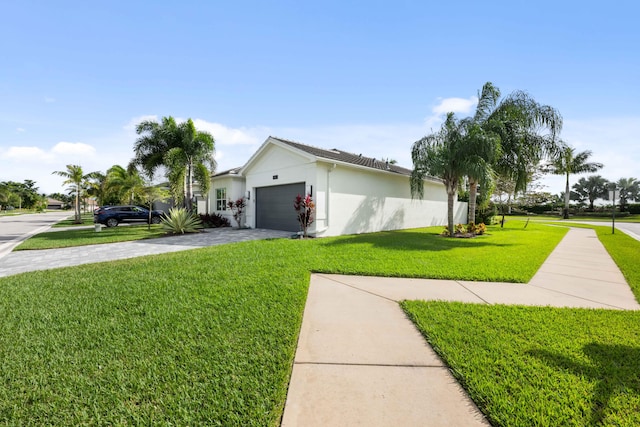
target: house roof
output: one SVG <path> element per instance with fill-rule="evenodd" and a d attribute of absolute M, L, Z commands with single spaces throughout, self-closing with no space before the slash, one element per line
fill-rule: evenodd
<path fill-rule="evenodd" d="M 293 141 L 277 137 L 270 137 L 270 138 L 317 157 L 332 161 L 336 161 L 379 170 L 410 176 L 412 171 L 408 169 L 380 160 L 364 156 L 361 154 L 356 154 L 337 149 L 328 150 L 303 144 Z"/>
<path fill-rule="evenodd" d="M 228 175 L 239 175 L 239 173 L 242 168 L 243 167 L 238 167 L 216 173 L 210 176 L 213 177 L 218 177 Z"/>

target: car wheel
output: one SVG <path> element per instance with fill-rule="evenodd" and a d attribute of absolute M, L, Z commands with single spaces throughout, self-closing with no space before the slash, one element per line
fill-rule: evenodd
<path fill-rule="evenodd" d="M 118 224 L 118 220 L 115 218 L 109 218 L 108 220 L 107 218 L 106 225 L 108 227 L 116 227 Z"/>
<path fill-rule="evenodd" d="M 154 224 L 160 224 L 161 222 L 161 218 L 158 216 L 153 216 L 151 219 L 151 223 Z"/>

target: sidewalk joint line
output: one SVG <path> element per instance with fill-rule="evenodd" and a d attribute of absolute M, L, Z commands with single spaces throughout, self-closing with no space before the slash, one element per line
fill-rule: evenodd
<path fill-rule="evenodd" d="M 448 369 L 446 365 L 419 364 L 396 364 L 374 363 L 366 363 L 344 362 L 294 362 L 294 365 L 315 365 L 338 366 L 353 366 L 376 367 L 398 367 L 421 368 L 439 368 Z"/>
<path fill-rule="evenodd" d="M 320 276 L 324 278 L 348 287 L 371 295 L 374 296 L 390 301 L 396 304 L 400 303 L 396 300 L 367 290 L 362 289 L 356 286 L 334 279 L 333 278 L 323 274 L 319 274 Z M 380 276 L 371 276 L 376 278 L 380 278 Z M 398 279 L 396 278 L 390 278 L 393 279 Z"/>
<path fill-rule="evenodd" d="M 457 280 L 455 280 L 455 282 L 466 290 L 474 295 L 483 302 L 488 305 L 492 305 L 493 304 L 483 298 L 479 295 L 470 289 L 465 286 L 464 284 Z"/>
<path fill-rule="evenodd" d="M 620 285 L 625 285 L 629 286 L 627 282 L 626 283 L 626 279 L 624 283 L 607 280 L 595 279 L 568 274 L 561 273 L 543 272 L 541 268 L 534 276 L 529 283 L 529 284 L 534 280 L 536 275 L 538 275 L 538 273 L 548 274 L 567 277 L 593 281 L 613 284 Z M 537 285 L 533 285 L 531 286 L 535 286 Z"/>
<path fill-rule="evenodd" d="M 627 311 L 631 311 L 636 310 L 617 306 L 599 301 L 590 299 L 564 292 L 542 286 L 536 285 L 528 285 L 531 286 L 557 293 L 559 294 L 568 296 L 586 301 L 592 302 L 606 306 L 618 309 Z"/>

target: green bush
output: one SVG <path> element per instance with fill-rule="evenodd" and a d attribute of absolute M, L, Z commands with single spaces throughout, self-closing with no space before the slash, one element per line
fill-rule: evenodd
<path fill-rule="evenodd" d="M 225 217 L 216 213 L 210 214 L 200 214 L 199 216 L 205 228 L 209 228 L 230 227 L 231 224 L 228 219 Z"/>
<path fill-rule="evenodd" d="M 168 216 L 162 219 L 162 226 L 165 231 L 174 234 L 182 234 L 199 232 L 203 227 L 202 220 L 194 214 L 183 208 L 171 208 Z"/>

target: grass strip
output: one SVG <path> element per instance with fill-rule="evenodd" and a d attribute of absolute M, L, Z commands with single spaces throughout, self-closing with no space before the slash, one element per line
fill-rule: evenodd
<path fill-rule="evenodd" d="M 628 312 L 607 310 L 567 309 L 544 307 L 496 306 L 456 303 L 405 301 L 402 306 L 436 351 L 445 361 L 482 411 L 494 426 L 573 425 L 640 426 L 640 357 L 640 312 Z"/>
<path fill-rule="evenodd" d="M 52 226 L 53 228 L 68 227 L 83 226 L 94 225 L 94 217 L 93 213 L 85 213 L 81 214 L 81 223 L 75 223 L 74 213 L 70 211 L 70 217 L 66 219 L 60 221 Z"/>
<path fill-rule="evenodd" d="M 166 234 L 159 225 L 152 225 L 149 229 L 147 224 L 142 225 L 115 227 L 108 228 L 104 226 L 100 232 L 96 232 L 93 228 L 89 229 L 73 229 L 40 233 L 26 240 L 16 247 L 14 251 L 28 250 L 47 249 L 70 247 L 138 240 L 161 237 Z"/>

